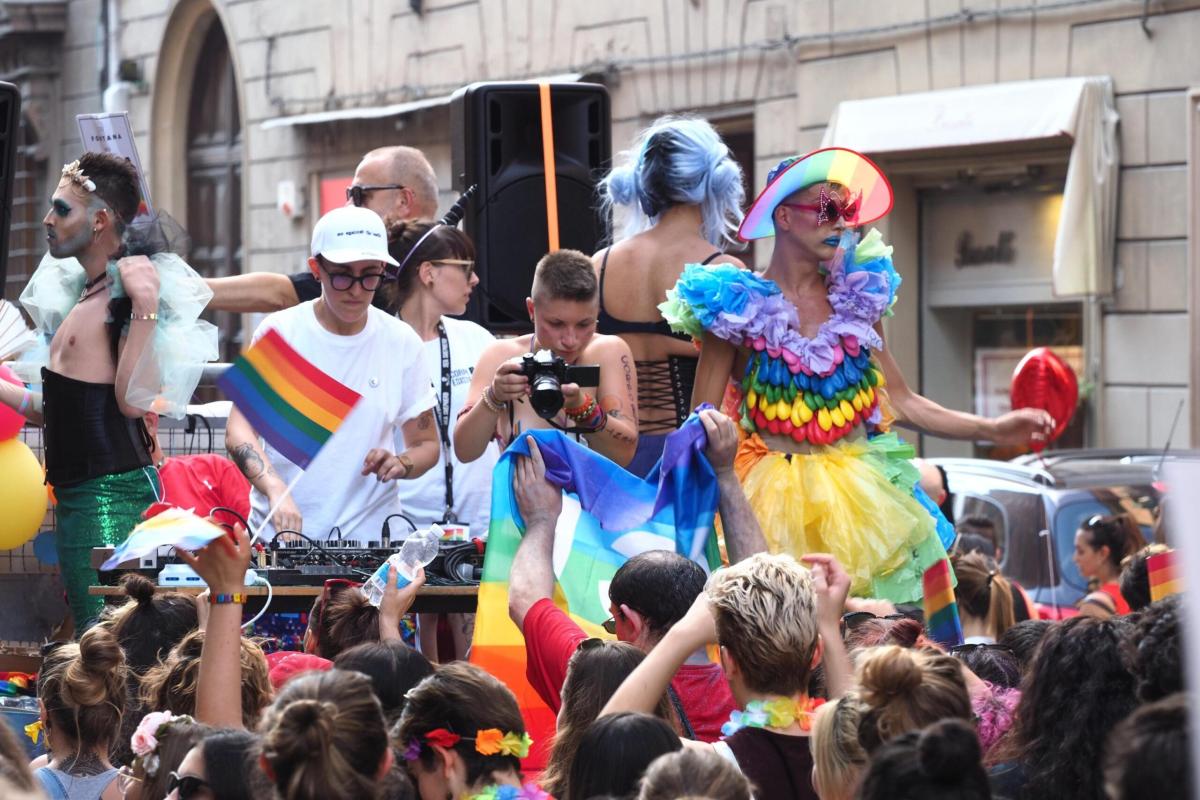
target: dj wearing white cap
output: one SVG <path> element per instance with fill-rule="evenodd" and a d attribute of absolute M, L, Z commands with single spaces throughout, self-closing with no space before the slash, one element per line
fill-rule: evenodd
<path fill-rule="evenodd" d="M 262 440 L 236 406 L 231 410 L 226 429 L 226 449 L 252 484 L 250 523 L 255 527 L 277 504 L 265 536 L 270 537 L 277 531 L 301 531 L 311 539 L 324 540 L 332 536 L 365 541 L 378 540 L 387 516 L 401 512 L 398 493 L 391 481 L 418 477 L 438 461 L 439 445 L 432 410 L 435 400 L 419 337 L 407 324 L 372 306 L 372 299 L 386 278 L 385 265 L 398 266 L 388 253 L 386 231 L 381 217 L 368 209 L 349 206 L 334 209 L 322 217 L 314 228 L 308 266 L 321 285 L 321 297 L 268 316 L 254 333 L 254 342 L 272 328 L 311 364 L 363 396 L 333 437 L 312 462 L 288 498 L 285 489 L 302 470 Z M 397 426 L 402 432 L 406 450 L 394 454 Z"/>

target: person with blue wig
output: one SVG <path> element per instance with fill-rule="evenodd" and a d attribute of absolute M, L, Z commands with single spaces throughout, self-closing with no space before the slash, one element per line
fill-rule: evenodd
<path fill-rule="evenodd" d="M 737 235 L 743 241 L 775 237 L 770 265 L 761 275 L 733 266 L 688 265 L 660 309 L 673 328 L 702 342 L 691 402 L 716 404 L 739 420 L 742 437 L 734 467 L 773 552 L 833 554 L 850 572 L 853 593 L 902 602 L 921 600 L 923 570 L 946 558 L 945 548 L 953 539 L 953 529 L 918 485 L 920 473 L 910 461 L 915 452 L 889 429 L 894 422 L 935 436 L 1016 445 L 1046 439 L 1055 422 L 1043 409 L 1021 409 L 992 420 L 946 408 L 910 389 L 884 339 L 882 321 L 890 313 L 901 281 L 879 231 L 859 232 L 891 211 L 893 196 L 886 177 L 870 159 L 849 149 L 832 147 L 782 161 L 769 175 L 767 185 L 745 216 Z"/>
<path fill-rule="evenodd" d="M 624 365 L 629 382 L 636 371 L 639 430 L 638 448 L 628 470 L 644 477 L 660 459 L 666 436 L 688 418 L 697 350 L 687 335 L 673 333 L 657 309 L 688 263 L 723 263 L 744 270 L 742 262 L 725 254 L 725 249 L 737 244 L 734 235 L 740 222 L 744 194 L 741 169 L 715 129 L 704 119 L 667 115 L 639 133 L 621 165 L 613 168 L 600 185 L 601 208 L 623 220 L 615 243 L 592 256 L 599 276 L 600 307 L 597 332 L 620 336 L 630 347 L 633 362 Z"/>

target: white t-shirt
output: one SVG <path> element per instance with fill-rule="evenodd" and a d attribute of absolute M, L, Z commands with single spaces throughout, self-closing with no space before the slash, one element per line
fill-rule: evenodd
<path fill-rule="evenodd" d="M 395 482 L 379 483 L 374 475 L 360 475 L 365 457 L 373 447 L 394 451 L 396 430 L 404 423 L 434 406 L 434 398 L 425 360 L 420 357 L 422 343 L 410 326 L 371 306 L 364 330 L 348 337 L 330 332 L 317 321 L 314 300 L 267 316 L 254 333 L 254 342 L 273 327 L 295 350 L 316 367 L 363 396 L 309 466 L 291 493 L 303 517 L 303 534 L 319 541 L 327 540 L 335 526 L 340 527 L 342 538 L 366 541 L 379 540 L 385 517 L 402 510 Z M 263 448 L 280 478 L 288 485 L 301 470 L 264 441 Z M 256 527 L 269 510 L 266 496 L 256 489 L 251 492 L 251 524 Z M 274 535 L 273 526 L 268 525 L 266 536 Z"/>
<path fill-rule="evenodd" d="M 471 537 L 481 536 L 486 533 L 490 515 L 492 473 L 499 456 L 499 447 L 493 441 L 477 460 L 465 464 L 452 455 L 454 510 L 459 522 L 471 526 Z M 473 322 L 443 317 L 450 358 L 451 388 L 450 395 L 449 436 L 452 443 L 457 417 L 466 401 L 473 372 L 483 351 L 495 340 L 487 330 Z M 437 465 L 415 480 L 398 482 L 401 501 L 407 515 L 421 528 L 443 518 L 445 503 L 445 451 L 440 449 L 441 454 Z M 433 382 L 435 409 L 441 401 L 441 355 L 440 338 L 423 343 L 425 363 Z M 408 528 L 401 522 L 400 531 L 394 523 L 391 527 L 393 538 L 401 538 Z M 403 436 L 397 435 L 398 447 L 402 446 Z"/>

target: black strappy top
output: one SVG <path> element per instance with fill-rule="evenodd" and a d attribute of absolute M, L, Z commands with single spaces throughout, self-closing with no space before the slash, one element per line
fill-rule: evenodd
<path fill-rule="evenodd" d="M 672 412 L 674 418 L 652 421 L 641 419 L 639 429 L 641 434 L 668 434 L 688 418 L 697 362 L 697 356 L 671 356 L 663 361 L 635 361 L 638 378 L 638 409 L 651 409 Z M 656 322 L 633 322 L 616 319 L 606 312 L 604 305 L 604 283 L 608 254 L 607 249 L 602 260 L 599 285 L 600 305 L 597 327 L 599 333 L 613 335 L 642 333 L 663 335 L 684 341 L 692 341 L 687 334 L 673 332 L 664 320 Z M 722 254 L 719 250 L 709 256 L 701 263 L 706 265 Z"/>
<path fill-rule="evenodd" d="M 673 332 L 665 319 L 654 322 L 636 322 L 617 319 L 607 312 L 604 302 L 604 286 L 607 262 L 610 249 L 606 250 L 602 259 L 599 281 L 599 293 L 600 305 L 597 323 L 597 332 L 610 335 L 633 334 L 658 334 L 690 342 L 691 337 L 686 334 Z M 706 265 L 722 254 L 721 250 L 713 253 L 701 262 Z"/>

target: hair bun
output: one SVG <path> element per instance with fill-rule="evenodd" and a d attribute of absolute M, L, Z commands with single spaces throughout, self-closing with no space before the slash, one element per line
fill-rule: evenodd
<path fill-rule="evenodd" d="M 981 751 L 977 734 L 965 722 L 955 719 L 945 719 L 933 724 L 921 732 L 917 744 L 917 752 L 922 771 L 936 782 L 958 782 L 968 771 L 980 769 Z"/>
<path fill-rule="evenodd" d="M 922 684 L 922 671 L 913 651 L 896 646 L 888 646 L 868 654 L 861 671 L 861 683 L 870 705 L 880 705 L 882 701 L 914 691 Z"/>
<path fill-rule="evenodd" d="M 67 663 L 62 677 L 65 694 L 78 706 L 92 706 L 110 702 L 109 698 L 123 693 L 126 677 L 124 653 L 115 637 L 108 629 L 96 625 L 84 633 L 78 644 L 78 656 Z"/>
<path fill-rule="evenodd" d="M 126 596 L 136 601 L 141 608 L 146 608 L 152 605 L 156 589 L 155 585 L 149 578 L 137 573 L 128 573 L 123 575 L 120 581 L 123 590 Z"/>

